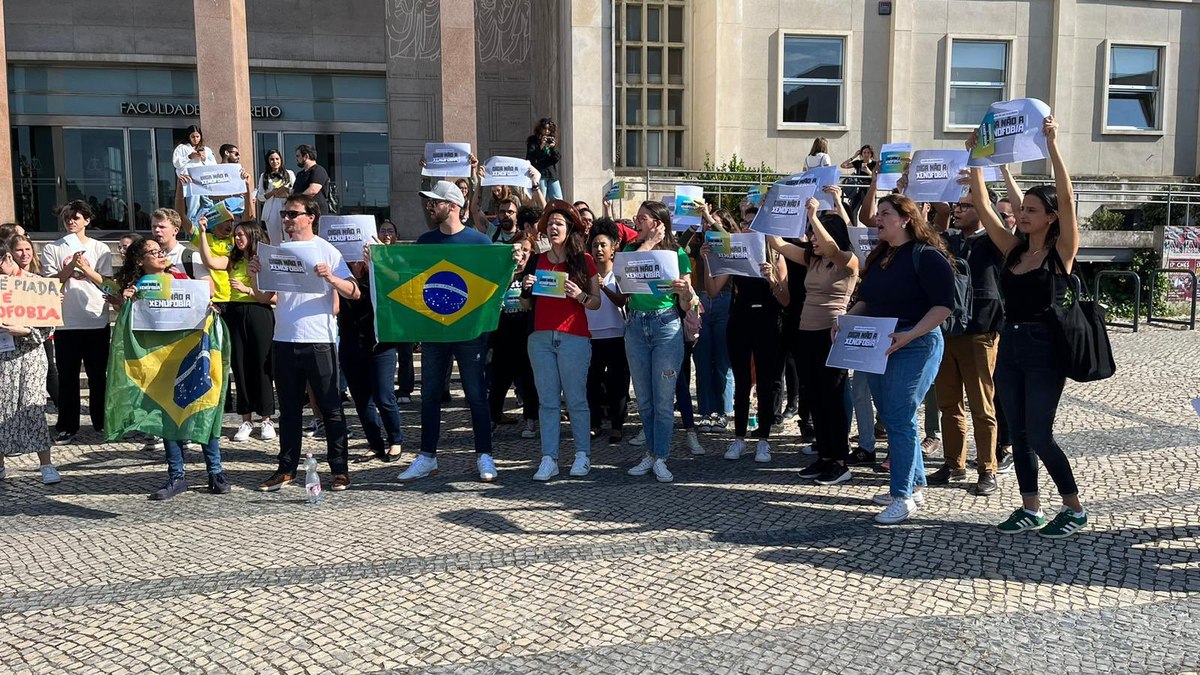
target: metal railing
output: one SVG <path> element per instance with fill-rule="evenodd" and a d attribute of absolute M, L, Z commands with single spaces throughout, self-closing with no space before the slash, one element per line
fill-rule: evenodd
<path fill-rule="evenodd" d="M 1102 270 L 1095 275 L 1093 297 L 1096 302 L 1100 302 L 1101 279 L 1108 277 L 1125 278 L 1131 278 L 1133 282 L 1134 298 L 1132 323 L 1128 323 L 1106 320 L 1106 325 L 1116 327 L 1131 328 L 1134 333 L 1138 332 L 1141 301 L 1141 284 L 1139 275 L 1135 272 L 1128 270 Z"/>
<path fill-rule="evenodd" d="M 1191 330 L 1195 330 L 1197 317 L 1197 273 L 1189 269 L 1173 268 L 1159 268 L 1151 274 L 1150 298 L 1147 307 L 1147 315 L 1145 323 L 1150 326 L 1155 323 L 1187 326 Z M 1159 274 L 1163 274 L 1169 277 L 1173 275 L 1185 275 L 1190 283 L 1190 313 L 1188 319 L 1157 318 L 1153 317 L 1154 291 L 1157 286 L 1157 279 Z"/>

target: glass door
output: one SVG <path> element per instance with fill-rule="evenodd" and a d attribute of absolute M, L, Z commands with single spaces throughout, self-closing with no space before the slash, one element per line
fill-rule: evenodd
<path fill-rule="evenodd" d="M 125 129 L 95 128 L 63 128 L 63 139 L 62 202 L 81 200 L 88 203 L 95 214 L 92 227 L 98 230 L 121 230 L 130 228 L 131 206 L 128 202 L 128 184 L 127 179 Z"/>
<path fill-rule="evenodd" d="M 58 191 L 62 181 L 57 169 L 54 136 L 54 129 L 47 126 L 13 126 L 12 139 L 15 207 L 17 220 L 30 232 L 58 232 L 60 228 L 55 213 L 55 207 L 59 200 Z"/>
<path fill-rule="evenodd" d="M 156 208 L 159 202 L 153 129 L 128 129 L 129 175 L 131 189 L 130 204 L 133 229 L 141 232 L 150 230 L 150 213 Z"/>

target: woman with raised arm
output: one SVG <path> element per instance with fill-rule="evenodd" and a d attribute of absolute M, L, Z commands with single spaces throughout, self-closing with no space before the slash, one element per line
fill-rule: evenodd
<path fill-rule="evenodd" d="M 1051 115 L 1042 122 L 1056 186 L 1040 185 L 1026 191 L 1016 223 L 1017 233 L 1010 232 L 987 206 L 981 170 L 970 169 L 972 197 L 988 234 L 1007 259 L 1000 280 L 1006 319 L 999 346 L 995 374 L 997 394 L 1002 400 L 1013 444 L 1015 470 L 1023 503 L 997 528 L 1006 534 L 1038 529 L 1041 536 L 1064 539 L 1086 527 L 1087 514 L 1079 499 L 1078 488 L 1068 459 L 1053 437 L 1053 423 L 1066 379 L 1055 361 L 1052 337 L 1048 322 L 1054 303 L 1062 303 L 1080 244 L 1072 182 L 1057 143 L 1058 124 Z M 1063 500 L 1064 508 L 1048 523 L 1041 508 L 1038 487 L 1038 459 L 1044 464 Z"/>

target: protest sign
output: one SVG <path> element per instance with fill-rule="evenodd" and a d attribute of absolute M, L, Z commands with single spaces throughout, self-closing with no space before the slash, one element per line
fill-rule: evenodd
<path fill-rule="evenodd" d="M 836 368 L 879 374 L 883 374 L 886 370 L 888 358 L 887 351 L 891 345 L 890 335 L 895 331 L 898 319 L 842 315 L 837 317 L 838 333 L 827 359 L 826 366 Z"/>
<path fill-rule="evenodd" d="M 69 254 L 82 253 L 86 253 L 87 249 L 83 244 L 78 235 L 74 233 L 70 233 L 63 237 L 62 243 L 67 246 Z"/>
<path fill-rule="evenodd" d="M 770 187 L 769 185 L 760 185 L 752 185 L 747 192 L 746 198 L 749 203 L 756 207 L 760 207 L 763 199 Z"/>
<path fill-rule="evenodd" d="M 322 237 L 336 248 L 347 262 L 360 262 L 364 260 L 363 247 L 371 242 L 377 236 L 377 228 L 374 216 L 368 215 L 347 215 L 343 216 L 322 216 L 320 222 Z"/>
<path fill-rule="evenodd" d="M 852 249 L 859 258 L 860 265 L 864 265 L 867 257 L 874 249 L 878 244 L 878 229 L 873 227 L 848 227 L 847 229 L 852 245 Z"/>
<path fill-rule="evenodd" d="M 792 186 L 797 185 L 814 185 L 815 189 L 813 196 L 817 198 L 820 203 L 820 210 L 832 210 L 836 209 L 833 198 L 830 194 L 824 192 L 822 188 L 828 185 L 837 185 L 840 180 L 840 168 L 835 166 L 818 167 L 780 179 L 776 184 Z"/>
<path fill-rule="evenodd" d="M 568 276 L 566 272 L 539 269 L 535 271 L 535 278 L 531 293 L 534 295 L 559 298 L 566 298 L 565 286 Z"/>
<path fill-rule="evenodd" d="M 217 225 L 237 219 L 245 212 L 245 197 L 228 197 L 219 200 L 213 201 L 206 197 L 202 201 L 201 208 L 196 217 L 197 225 L 201 217 L 207 220 L 206 231 L 214 231 Z"/>
<path fill-rule="evenodd" d="M 751 230 L 765 234 L 789 238 L 803 237 L 807 229 L 806 216 L 807 201 L 814 196 L 815 186 L 811 184 L 793 186 L 775 185 L 770 188 L 750 226 Z"/>
<path fill-rule="evenodd" d="M 908 168 L 908 182 L 904 194 L 915 202 L 956 202 L 961 196 L 965 187 L 957 183 L 959 173 L 966 165 L 969 158 L 969 151 L 963 150 L 930 149 L 932 150 L 919 150 L 914 153 Z"/>
<path fill-rule="evenodd" d="M 211 290 L 208 280 L 177 279 L 168 274 L 144 275 L 136 284 L 137 295 L 133 302 L 130 317 L 132 330 L 152 331 L 198 330 L 204 328 L 211 300 Z"/>
<path fill-rule="evenodd" d="M 422 170 L 422 176 L 443 177 L 471 177 L 470 154 L 470 144 L 462 143 L 426 143 L 424 157 L 425 165 Z"/>
<path fill-rule="evenodd" d="M 877 181 L 877 188 L 881 193 L 885 193 L 896 188 L 898 180 L 902 174 L 912 152 L 912 143 L 891 143 L 882 145 L 880 156 L 881 167 Z"/>
<path fill-rule="evenodd" d="M 1050 107 L 1039 99 L 1026 98 L 992 103 L 977 130 L 977 142 L 971 153 L 970 166 L 997 165 L 1044 159 L 1048 156 L 1045 136 L 1042 130 L 1044 118 L 1050 115 Z"/>
<path fill-rule="evenodd" d="M 728 255 L 731 251 L 731 234 L 727 232 L 710 230 L 704 232 L 705 238 L 705 243 L 710 246 L 713 251 L 722 255 Z"/>
<path fill-rule="evenodd" d="M 194 166 L 186 167 L 190 182 L 184 184 L 185 192 L 185 197 L 200 196 L 218 196 L 241 195 L 247 193 L 247 182 L 241 177 L 242 167 L 238 164 L 218 164 L 214 165 Z"/>
<path fill-rule="evenodd" d="M 614 270 L 619 290 L 626 294 L 639 293 L 643 294 L 664 295 L 669 291 L 669 283 L 679 278 L 678 251 L 653 250 L 649 251 L 617 252 L 615 256 Z"/>
<path fill-rule="evenodd" d="M 312 242 L 287 242 L 280 246 L 259 244 L 258 252 L 261 268 L 257 276 L 258 289 L 264 291 L 281 291 L 305 293 L 323 293 L 328 286 L 327 282 L 317 276 L 314 270 L 319 261 L 319 251 Z"/>
<path fill-rule="evenodd" d="M 674 196 L 672 220 L 673 230 L 681 231 L 700 224 L 700 218 L 701 208 L 704 203 L 704 192 L 701 186 L 681 185 L 676 187 Z"/>
<path fill-rule="evenodd" d="M 485 164 L 485 174 L 479 185 L 484 186 L 514 186 L 529 189 L 533 187 L 532 181 L 528 174 L 531 164 L 525 159 L 503 156 L 495 156 L 488 159 Z"/>
<path fill-rule="evenodd" d="M 614 179 L 607 191 L 605 196 L 605 200 L 610 201 L 617 201 L 625 198 L 625 182 Z"/>
<path fill-rule="evenodd" d="M 57 280 L 29 275 L 0 275 L 0 323 L 18 326 L 35 327 L 54 327 L 63 325 L 61 287 Z"/>
<path fill-rule="evenodd" d="M 719 247 L 712 244 L 712 253 L 706 256 L 706 264 L 710 276 L 727 275 L 762 278 L 761 264 L 765 261 L 765 237 L 761 234 L 752 232 L 750 233 L 729 234 L 719 237 L 726 246 Z M 724 233 L 708 232 L 706 236 L 706 242 L 710 242 L 708 235 L 713 234 L 720 235 Z"/>

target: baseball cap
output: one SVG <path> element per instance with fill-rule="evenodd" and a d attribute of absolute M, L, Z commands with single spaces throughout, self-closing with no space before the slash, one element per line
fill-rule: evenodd
<path fill-rule="evenodd" d="M 438 181 L 431 191 L 423 191 L 419 192 L 420 195 L 429 199 L 439 201 L 448 201 L 462 207 L 465 202 L 460 189 L 454 182 L 444 181 Z"/>

